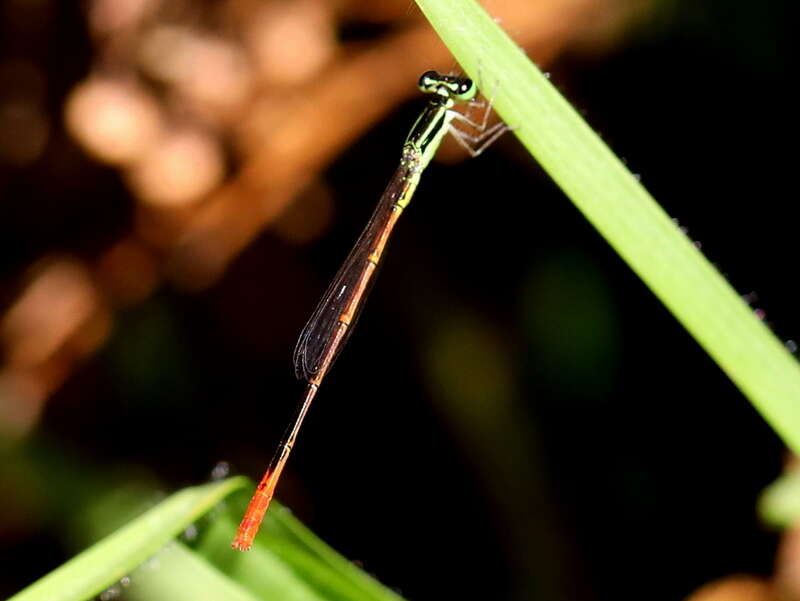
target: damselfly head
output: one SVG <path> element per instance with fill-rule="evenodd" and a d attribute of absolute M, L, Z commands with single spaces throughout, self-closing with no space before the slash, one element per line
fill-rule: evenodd
<path fill-rule="evenodd" d="M 468 78 L 450 75 L 444 75 L 432 70 L 422 74 L 418 84 L 420 91 L 427 93 L 436 93 L 461 102 L 466 102 L 474 98 L 477 92 L 477 87 L 472 80 Z"/>

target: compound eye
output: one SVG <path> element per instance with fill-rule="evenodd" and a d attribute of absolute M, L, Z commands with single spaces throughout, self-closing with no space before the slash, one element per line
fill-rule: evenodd
<path fill-rule="evenodd" d="M 459 82 L 458 89 L 453 93 L 459 100 L 463 101 L 467 101 L 472 99 L 476 95 L 477 89 L 473 81 L 469 79 L 464 79 Z"/>
<path fill-rule="evenodd" d="M 418 84 L 419 89 L 424 92 L 431 92 L 435 91 L 436 86 L 440 83 L 441 77 L 436 71 L 431 70 L 424 73 L 420 76 Z"/>

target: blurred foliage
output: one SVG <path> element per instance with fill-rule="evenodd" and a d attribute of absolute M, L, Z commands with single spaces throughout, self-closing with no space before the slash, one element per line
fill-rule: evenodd
<path fill-rule="evenodd" d="M 123 526 L 117 525 L 140 511 L 131 511 L 131 505 L 140 505 L 145 498 L 129 487 L 115 490 L 99 498 L 79 517 L 80 531 L 93 538 L 111 528 L 116 529 L 59 568 L 13 597 L 12 601 L 81 601 L 100 593 L 100 599 L 111 600 L 124 593 L 125 598 L 154 600 L 232 600 L 243 601 L 259 599 L 369 601 L 401 601 L 399 597 L 381 586 L 325 545 L 277 503 L 265 521 L 266 540 L 262 537 L 253 551 L 245 554 L 231 552 L 228 547 L 237 527 L 236 517 L 243 510 L 244 502 L 220 505 L 228 495 L 251 485 L 244 477 L 187 489 L 174 494 Z M 179 531 L 191 547 L 180 541 L 169 542 Z M 209 511 L 208 518 L 198 519 Z"/>
<path fill-rule="evenodd" d="M 787 472 L 766 488 L 761 496 L 759 503 L 759 513 L 763 521 L 773 527 L 788 528 L 800 522 L 800 470 L 795 466 L 790 466 Z"/>

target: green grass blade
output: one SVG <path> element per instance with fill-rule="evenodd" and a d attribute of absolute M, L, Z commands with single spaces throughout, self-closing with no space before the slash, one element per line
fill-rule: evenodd
<path fill-rule="evenodd" d="M 272 571 L 276 569 L 280 575 L 288 569 L 302 585 L 294 594 L 309 596 L 312 592 L 327 601 L 402 601 L 402 598 L 337 553 L 294 517 L 288 509 L 273 501 L 253 548 L 246 553 L 232 552 L 230 546 L 247 499 L 244 495 L 239 495 L 240 505 L 233 499 L 224 515 L 217 516 L 204 533 L 196 548 L 209 562 L 260 598 L 295 598 L 274 594 L 275 578 Z"/>
<path fill-rule="evenodd" d="M 800 453 L 800 366 L 768 328 L 756 318 L 737 293 L 695 247 L 629 171 L 528 58 L 474 0 L 417 0 L 418 5 L 466 72 L 482 86 L 484 94 L 492 98 L 496 110 L 518 138 L 593 225 L 702 346 L 747 397 L 795 453 Z M 675 173 L 680 177 L 680 159 L 676 156 Z"/>
<path fill-rule="evenodd" d="M 129 586 L 125 588 L 125 598 L 131 601 L 152 601 L 158 599 L 173 601 L 259 601 L 263 599 L 284 599 L 288 601 L 324 601 L 317 597 L 299 597 L 286 592 L 294 589 L 295 583 L 290 576 L 289 583 L 279 577 L 273 590 L 275 594 L 269 597 L 257 597 L 208 563 L 199 555 L 179 542 L 173 542 L 164 547 L 153 559 L 132 574 Z"/>
<path fill-rule="evenodd" d="M 176 541 L 168 545 L 150 562 L 132 574 L 130 586 L 125 589 L 126 597 L 134 601 L 152 601 L 162 599 L 172 601 L 255 601 L 271 600 L 292 601 L 332 601 L 306 582 L 303 575 L 271 554 L 258 549 L 238 556 L 244 563 L 248 563 L 250 571 L 260 577 L 258 590 L 254 591 L 249 583 L 240 578 L 242 571 L 235 575 L 223 571 L 208 561 L 202 554 Z M 229 546 L 229 540 L 225 540 L 222 547 L 232 556 L 235 552 Z M 155 566 L 147 565 L 155 562 Z"/>
<path fill-rule="evenodd" d="M 359 592 L 357 598 L 366 601 L 402 601 L 401 597 L 386 587 L 335 551 L 298 520 L 287 508 L 278 507 L 267 526 L 267 535 L 266 544 L 270 546 L 270 541 L 275 540 L 276 546 L 272 549 L 278 556 L 287 556 L 289 551 L 304 549 L 308 555 L 315 557 L 318 562 L 337 574 L 350 590 Z M 277 547 L 278 541 L 284 541 L 283 547 Z"/>
<path fill-rule="evenodd" d="M 13 597 L 10 601 L 74 601 L 91 598 L 107 589 L 110 595 L 122 591 L 132 600 L 182 599 L 247 601 L 280 599 L 284 601 L 403 601 L 400 597 L 330 548 L 275 501 L 267 515 L 262 532 L 251 551 L 243 553 L 232 550 L 230 544 L 249 496 L 253 483 L 245 478 L 234 478 L 223 482 L 186 489 L 175 494 L 137 518 L 125 524 L 74 558 Z M 135 512 L 152 493 L 140 486 L 127 485 L 102 495 L 74 524 L 84 539 L 92 539 Z M 195 543 L 190 547 L 173 539 L 193 524 Z M 229 496 L 238 490 L 243 494 Z"/>
<path fill-rule="evenodd" d="M 158 505 L 64 564 L 13 597 L 8 601 L 79 601 L 90 598 L 112 585 L 154 554 L 170 540 L 232 492 L 249 485 L 247 478 L 233 478 L 222 482 L 189 488 L 176 493 Z"/>

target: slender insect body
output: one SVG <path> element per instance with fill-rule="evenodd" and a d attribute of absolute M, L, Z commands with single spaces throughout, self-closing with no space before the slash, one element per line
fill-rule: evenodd
<path fill-rule="evenodd" d="M 293 357 L 297 377 L 307 382 L 305 394 L 279 447 L 249 504 L 232 545 L 234 549 L 245 550 L 250 548 L 274 493 L 278 480 L 295 441 L 299 429 L 320 384 L 350 336 L 367 296 L 387 243 L 397 221 L 414 194 L 423 171 L 429 163 L 455 119 L 465 120 L 481 132 L 485 125 L 476 124 L 453 109 L 457 102 L 468 102 L 476 95 L 476 87 L 470 79 L 428 71 L 418 80 L 421 91 L 431 94 L 430 100 L 412 128 L 404 143 L 400 163 L 377 205 L 369 222 L 301 333 Z M 464 146 L 472 138 L 455 133 L 458 141 Z M 490 128 L 491 142 L 501 131 Z"/>

